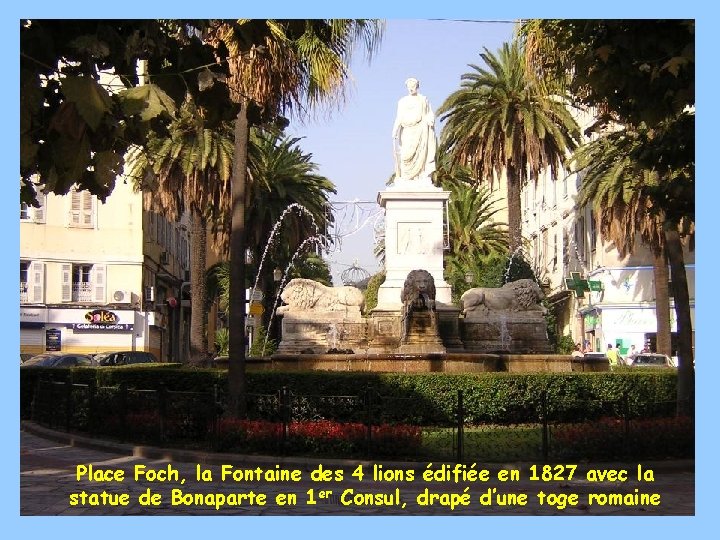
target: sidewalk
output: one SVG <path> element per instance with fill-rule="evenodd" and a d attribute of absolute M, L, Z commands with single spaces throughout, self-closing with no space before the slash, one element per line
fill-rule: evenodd
<path fill-rule="evenodd" d="M 458 468 L 453 479 L 454 464 L 409 463 L 235 455 L 138 446 L 81 437 L 23 422 L 21 426 L 21 515 L 516 515 L 695 515 L 695 477 L 693 460 L 641 463 L 643 480 L 638 481 L 638 463 L 580 464 L 568 480 L 569 469 L 553 464 L 551 469 L 543 469 L 543 464 L 467 464 Z M 592 468 L 627 472 L 627 478 L 607 478 L 596 482 L 586 475 Z M 293 480 L 269 482 L 283 473 L 295 475 Z M 352 475 L 362 465 L 363 479 Z M 83 465 L 81 478 L 77 481 L 78 465 Z M 159 496 L 152 505 L 147 494 Z M 321 479 L 320 469 L 328 475 Z M 481 471 L 488 470 L 484 479 Z"/>

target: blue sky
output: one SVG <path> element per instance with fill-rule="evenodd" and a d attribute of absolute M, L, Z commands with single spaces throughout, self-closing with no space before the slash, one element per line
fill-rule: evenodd
<path fill-rule="evenodd" d="M 393 170 L 391 131 L 398 99 L 407 93 L 404 82 L 410 76 L 420 79 L 420 92 L 427 95 L 435 111 L 451 93 L 459 88 L 461 75 L 471 70 L 467 64 L 483 64 L 479 54 L 485 46 L 494 53 L 502 43 L 511 39 L 514 28 L 513 19 L 507 18 L 495 22 L 446 20 L 393 19 L 387 21 L 386 31 L 378 54 L 369 63 L 362 54 L 356 54 L 351 65 L 353 77 L 344 106 L 334 111 L 324 111 L 302 124 L 293 120 L 289 132 L 303 138 L 300 144 L 304 152 L 312 154 L 321 174 L 329 178 L 336 186 L 338 193 L 332 197 L 332 201 L 375 201 Z M 372 254 L 374 213 L 379 210 L 376 204 L 363 205 L 338 205 L 336 216 L 341 236 L 356 230 L 358 225 L 365 224 L 364 228 L 344 238 L 326 258 L 331 266 L 334 284 L 341 284 L 340 274 L 357 260 L 358 265 L 372 274 L 378 270 L 377 262 Z M 438 122 L 435 133 L 440 131 Z"/>

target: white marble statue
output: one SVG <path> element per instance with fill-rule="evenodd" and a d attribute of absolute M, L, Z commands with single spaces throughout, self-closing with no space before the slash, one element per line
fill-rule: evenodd
<path fill-rule="evenodd" d="M 364 301 L 363 291 L 355 287 L 347 286 L 329 287 L 313 280 L 301 278 L 295 278 L 290 281 L 279 296 L 285 304 L 277 308 L 277 314 L 283 314 L 313 311 L 318 312 L 350 312 L 359 314 Z"/>
<path fill-rule="evenodd" d="M 409 94 L 401 98 L 398 103 L 396 118 L 392 132 L 396 166 L 396 178 L 403 180 L 429 180 L 431 173 L 435 171 L 436 139 L 434 129 L 434 115 L 427 97 L 418 93 L 419 81 L 414 78 L 408 78 L 406 84 Z M 399 152 L 396 147 L 396 140 L 399 145 Z"/>
<path fill-rule="evenodd" d="M 460 299 L 463 312 L 467 317 L 471 315 L 487 315 L 491 313 L 510 312 L 520 312 L 545 314 L 546 308 L 540 303 L 544 295 L 537 283 L 531 279 L 520 279 L 506 284 L 499 288 L 472 288 L 463 293 Z"/>

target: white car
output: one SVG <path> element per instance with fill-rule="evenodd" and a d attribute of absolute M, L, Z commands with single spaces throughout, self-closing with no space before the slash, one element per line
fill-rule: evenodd
<path fill-rule="evenodd" d="M 676 367 L 668 356 L 658 353 L 639 353 L 635 355 L 631 367 L 649 367 L 672 368 Z"/>

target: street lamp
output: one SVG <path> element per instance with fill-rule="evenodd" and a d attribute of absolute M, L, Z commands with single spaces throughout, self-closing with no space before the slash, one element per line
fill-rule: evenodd
<path fill-rule="evenodd" d="M 282 280 L 283 273 L 279 268 L 275 268 L 273 272 L 273 278 L 274 282 L 278 283 Z"/>

